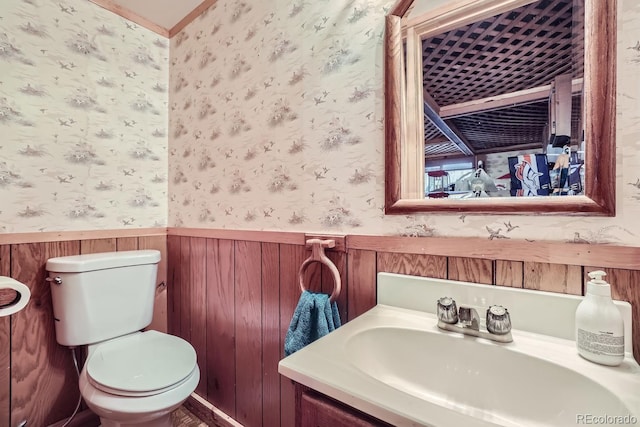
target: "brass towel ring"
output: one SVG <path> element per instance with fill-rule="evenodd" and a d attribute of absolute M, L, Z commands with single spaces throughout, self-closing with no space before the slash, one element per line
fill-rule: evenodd
<path fill-rule="evenodd" d="M 339 296 L 341 289 L 341 280 L 339 272 L 336 266 L 326 255 L 323 248 L 331 248 L 335 247 L 335 240 L 330 240 L 310 239 L 306 241 L 306 246 L 311 246 L 312 250 L 311 256 L 304 261 L 301 266 L 299 272 L 299 282 L 302 292 L 306 291 L 307 288 L 304 282 L 304 273 L 307 267 L 313 262 L 319 262 L 328 267 L 332 274 L 334 281 L 334 289 L 329 298 L 330 302 L 334 302 Z"/>

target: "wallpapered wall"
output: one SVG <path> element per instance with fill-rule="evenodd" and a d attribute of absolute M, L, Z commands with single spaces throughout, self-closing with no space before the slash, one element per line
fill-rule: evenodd
<path fill-rule="evenodd" d="M 2 0 L 0 4 L 0 201 L 0 232 L 19 232 L 165 226 L 167 219 L 167 127 L 169 41 L 87 1 L 17 0 Z"/>
<path fill-rule="evenodd" d="M 640 5 L 630 0 L 619 1 L 618 84 L 618 215 L 614 218 L 448 215 L 384 216 L 382 50 L 384 15 L 393 2 L 383 0 L 266 2 L 221 0 L 172 40 L 170 65 L 168 41 L 86 1 L 3 0 L 0 9 L 0 172 L 0 232 L 18 232 L 162 226 L 168 224 L 172 226 L 378 234 L 457 236 L 552 240 L 635 245 L 640 225 L 635 219 L 640 212 L 640 111 L 637 73 L 640 66 Z M 172 74 L 167 94 L 167 70 Z"/>
<path fill-rule="evenodd" d="M 381 201 L 384 183 L 380 168 L 382 163 L 383 101 L 380 89 L 382 78 L 381 44 L 385 11 L 381 2 L 301 1 L 245 1 L 219 0 L 204 15 L 171 40 L 169 189 L 170 223 L 175 226 L 289 230 L 366 230 L 377 233 L 383 217 Z"/>
<path fill-rule="evenodd" d="M 208 12 L 171 40 L 169 167 L 169 223 L 175 226 L 269 230 L 296 230 L 339 233 L 423 235 L 555 240 L 585 243 L 614 243 L 634 246 L 640 233 L 640 224 L 636 219 L 640 213 L 640 107 L 637 74 L 640 69 L 640 4 L 631 0 L 619 1 L 618 60 L 618 215 L 614 218 L 449 215 L 384 216 L 383 49 L 384 15 L 393 2 L 379 0 L 361 1 L 243 1 L 219 0 Z"/>

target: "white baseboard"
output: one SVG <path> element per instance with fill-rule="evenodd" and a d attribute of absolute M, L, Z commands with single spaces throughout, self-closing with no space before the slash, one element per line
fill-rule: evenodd
<path fill-rule="evenodd" d="M 211 427 L 244 427 L 244 426 L 200 396 L 196 393 L 192 393 L 185 403 L 184 406 L 195 415 L 205 422 Z"/>

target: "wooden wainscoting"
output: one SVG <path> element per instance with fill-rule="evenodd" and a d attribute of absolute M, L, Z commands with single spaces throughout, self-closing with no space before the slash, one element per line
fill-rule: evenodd
<path fill-rule="evenodd" d="M 26 419 L 29 426 L 47 426 L 70 416 L 76 404 L 79 393 L 77 377 L 69 350 L 56 342 L 49 285 L 45 280 L 46 274 L 45 267 L 47 258 L 98 252 L 153 248 L 161 251 L 162 259 L 158 276 L 158 289 L 152 327 L 163 331 L 167 331 L 166 310 L 166 235 L 162 233 L 140 231 L 141 236 L 132 236 L 128 230 L 120 233 L 116 230 L 111 234 L 117 237 L 91 239 L 92 232 L 82 232 L 82 239 L 78 239 L 78 233 L 57 233 L 59 241 L 51 241 L 51 236 L 46 237 L 47 241 L 37 241 L 41 234 L 19 235 L 16 240 L 21 243 L 12 244 L 10 236 L 3 236 L 3 243 L 0 247 L 0 275 L 9 276 L 27 285 L 32 292 L 31 300 L 25 309 L 11 316 L 0 319 L 0 426 L 14 426 Z M 103 231 L 94 233 L 102 238 Z"/>
<path fill-rule="evenodd" d="M 283 356 L 284 338 L 301 292 L 298 283 L 298 269 L 309 254 L 304 245 L 280 243 L 181 236 L 170 235 L 168 239 L 169 277 L 168 287 L 169 331 L 190 341 L 196 350 L 202 378 L 196 392 L 213 405 L 245 426 L 292 426 L 294 421 L 294 387 L 291 381 L 278 375 L 277 364 Z M 333 287 L 333 280 L 328 269 L 311 264 L 305 276 L 310 290 L 330 293 Z M 347 257 L 345 253 L 329 250 L 327 254 L 337 266 L 342 277 L 347 277 Z M 349 319 L 348 290 L 345 285 L 338 301 L 342 319 Z M 364 311 L 376 303 L 369 293 L 361 292 L 368 302 L 353 305 L 353 314 Z"/>
<path fill-rule="evenodd" d="M 7 425 L 11 425 L 8 422 L 10 415 L 10 392 L 11 374 L 10 376 L 11 336 L 10 328 L 11 322 L 11 316 L 0 317 L 0 424 L 7 420 Z M 0 275 L 5 276 L 10 276 L 10 247 L 6 245 L 0 245 Z"/>
<path fill-rule="evenodd" d="M 216 409 L 211 419 L 222 419 L 221 411 L 245 426 L 293 426 L 295 391 L 292 382 L 277 373 L 277 364 L 283 356 L 284 337 L 299 297 L 298 269 L 310 252 L 304 246 L 305 234 L 222 230 L 169 229 L 168 234 L 151 231 L 135 236 L 130 232 L 36 235 L 2 236 L 0 243 L 0 275 L 10 276 L 27 284 L 32 292 L 32 300 L 24 310 L 8 318 L 0 318 L 0 426 L 14 426 L 23 419 L 33 426 L 46 426 L 67 417 L 72 411 L 78 396 L 77 382 L 68 350 L 56 344 L 52 318 L 49 288 L 44 280 L 46 260 L 50 257 L 104 251 L 156 248 L 163 252 L 152 328 L 180 335 L 191 342 L 196 349 L 202 374 L 197 393 Z M 326 251 L 338 268 L 343 280 L 343 289 L 338 302 L 341 318 L 347 322 L 376 304 L 376 274 L 381 271 L 444 278 L 526 289 L 583 294 L 586 272 L 598 267 L 607 270 L 615 298 L 631 302 L 635 320 L 640 319 L 640 248 L 541 242 L 489 241 L 485 239 L 443 238 L 410 238 L 371 236 L 347 236 L 345 245 Z M 318 264 L 308 267 L 305 279 L 311 290 L 330 293 L 333 287 L 330 272 Z M 640 328 L 634 328 L 634 356 L 640 361 Z"/>
<path fill-rule="evenodd" d="M 202 374 L 197 393 L 214 407 L 246 426 L 294 426 L 295 389 L 291 381 L 277 374 L 277 363 L 283 356 L 284 338 L 300 294 L 297 275 L 301 264 L 311 252 L 305 249 L 303 234 L 217 230 L 169 229 L 168 244 L 168 313 L 169 331 L 190 341 L 196 349 Z M 522 242 L 519 248 L 514 242 L 485 244 L 484 249 L 475 248 L 465 239 L 435 239 L 368 236 L 346 236 L 346 251 L 327 250 L 327 254 L 337 266 L 344 282 L 338 305 L 343 323 L 361 314 L 376 304 L 376 274 L 382 271 L 555 292 L 582 294 L 586 273 L 596 266 L 609 272 L 615 298 L 632 302 L 635 319 L 640 319 L 640 271 L 635 271 L 640 254 L 639 248 L 559 244 L 564 251 L 556 252 L 554 244 Z M 307 270 L 306 280 L 312 290 L 330 293 L 333 285 L 330 273 L 312 264 Z M 640 328 L 635 328 L 635 358 L 640 361 Z M 559 252 L 563 263 L 555 262 Z"/>

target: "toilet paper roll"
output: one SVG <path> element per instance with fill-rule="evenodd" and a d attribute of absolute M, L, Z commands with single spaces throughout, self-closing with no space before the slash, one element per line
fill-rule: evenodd
<path fill-rule="evenodd" d="M 11 289 L 17 292 L 16 298 L 12 301 L 6 304 L 0 306 L 0 317 L 9 316 L 23 309 L 29 301 L 30 297 L 30 290 L 26 285 L 15 280 L 9 277 L 0 276 L 0 290 L 5 289 Z"/>

